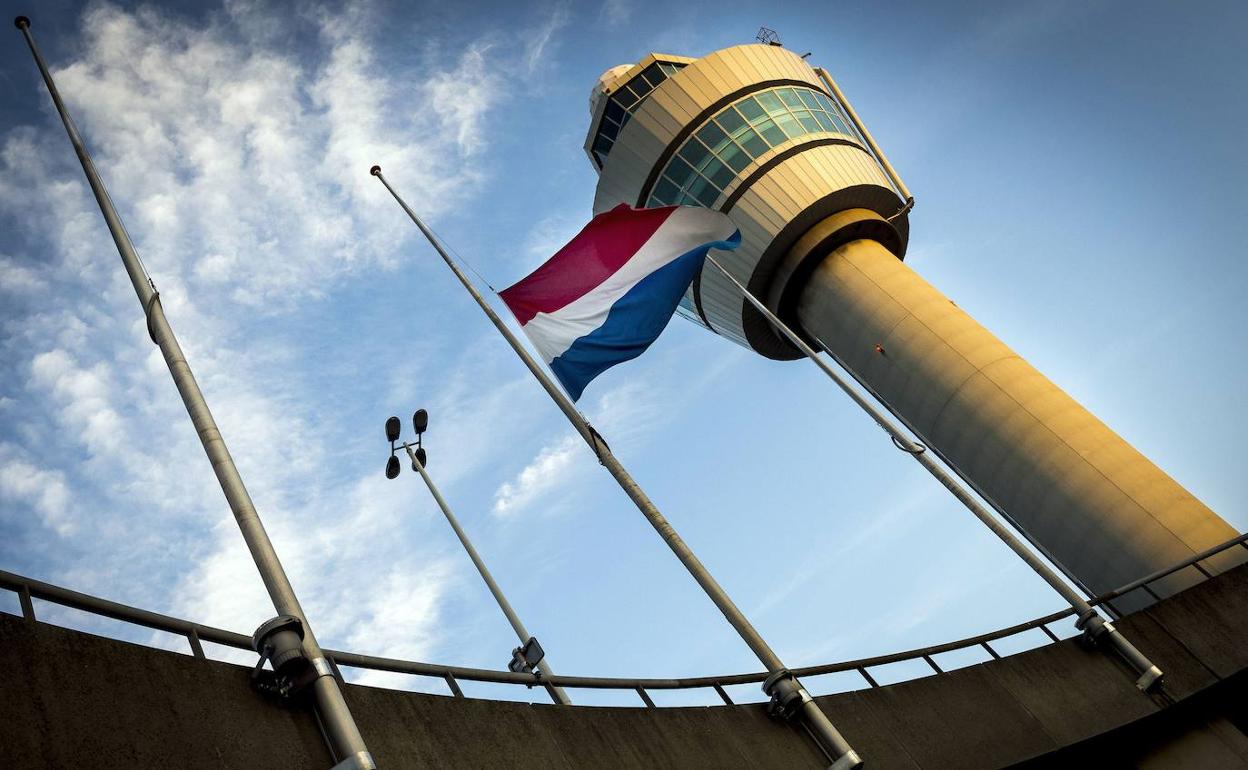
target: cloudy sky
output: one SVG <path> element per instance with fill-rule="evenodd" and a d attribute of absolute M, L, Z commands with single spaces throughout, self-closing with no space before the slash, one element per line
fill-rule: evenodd
<path fill-rule="evenodd" d="M 758 665 L 367 172 L 374 162 L 462 256 L 498 287 L 523 276 L 588 221 L 596 177 L 582 151 L 589 87 L 604 69 L 657 51 L 694 56 L 751 40 L 761 24 L 835 74 L 917 197 L 908 262 L 1230 521 L 1248 529 L 1248 482 L 1239 452 L 1248 424 L 1245 191 L 1243 4 L 1203 1 L 1199 10 L 1160 2 L 902 4 L 572 3 L 92 3 L 46 0 L 23 9 L 163 299 L 164 305 L 322 644 L 366 653 L 501 668 L 516 641 L 415 475 L 385 480 L 384 418 L 430 409 L 429 467 L 557 671 L 581 674 L 677 676 L 755 670 Z M 893 651 L 978 633 L 1062 608 L 1063 604 L 809 365 L 766 361 L 679 320 L 645 357 L 594 382 L 581 403 L 643 485 L 781 655 L 793 666 Z M 273 612 L 156 349 L 74 156 L 18 33 L 9 27 L 0 67 L 0 568 L 117 600 L 248 633 Z M 41 606 L 43 618 L 173 648 L 179 642 Z M 398 677 L 362 676 L 369 683 L 421 687 Z M 573 694 L 581 702 L 610 702 L 611 694 Z"/>

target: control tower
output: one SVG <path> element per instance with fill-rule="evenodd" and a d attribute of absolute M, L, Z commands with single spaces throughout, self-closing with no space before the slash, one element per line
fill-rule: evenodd
<path fill-rule="evenodd" d="M 904 263 L 912 198 L 830 76 L 777 44 L 751 44 L 720 50 L 699 59 L 657 54 L 605 71 L 590 95 L 591 122 L 584 149 L 600 176 L 593 211 L 603 212 L 623 202 L 639 208 L 673 204 L 706 206 L 727 213 L 741 229 L 743 243 L 737 251 L 717 253 L 717 259 L 788 324 L 833 356 L 970 485 L 1071 578 L 1092 593 L 1106 592 L 1232 538 L 1237 533 L 1217 515 Z M 721 273 L 709 267 L 697 278 L 679 308 L 682 316 L 767 358 L 787 361 L 801 356 Z M 1200 577 L 1176 573 L 1152 586 L 1157 597 L 1172 595 Z M 1222 571 L 1244 560 L 1244 549 L 1233 549 L 1209 564 Z"/>

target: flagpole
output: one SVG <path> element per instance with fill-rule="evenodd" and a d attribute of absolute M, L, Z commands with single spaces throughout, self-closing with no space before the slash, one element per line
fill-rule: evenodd
<path fill-rule="evenodd" d="M 186 408 L 278 614 L 294 616 L 302 623 L 302 652 L 315 675 L 313 689 L 315 705 L 337 768 L 363 770 L 377 768 L 349 711 L 327 659 L 321 651 L 275 551 L 162 308 L 155 286 L 146 272 L 73 121 L 69 115 L 29 29 L 30 20 L 20 15 L 14 23 L 24 36 L 77 155 L 145 313 L 150 336 L 159 347 Z"/>
<path fill-rule="evenodd" d="M 814 701 L 799 680 L 792 674 L 640 487 L 563 391 L 555 384 L 504 323 L 446 252 L 437 238 L 392 187 L 375 164 L 369 172 L 378 178 L 441 257 L 481 309 L 565 415 L 584 440 L 696 581 L 770 673 L 764 688 L 777 712 L 783 715 L 800 716 L 816 742 L 832 761 L 832 770 L 844 770 L 860 767 L 862 760 Z"/>
<path fill-rule="evenodd" d="M 478 553 L 424 466 L 418 459 L 410 444 L 404 443 L 403 446 L 412 462 L 412 467 L 418 471 L 441 510 L 508 621 L 517 635 L 522 645 L 527 643 L 531 636 Z M 571 701 L 562 687 L 546 684 L 553 699 L 560 705 L 571 705 Z M 555 675 L 544 656 L 536 665 L 542 675 L 548 678 Z"/>
<path fill-rule="evenodd" d="M 959 501 L 1072 606 L 1078 614 L 1076 626 L 1094 640 L 1105 639 L 1134 669 L 1138 677 L 1136 687 L 1146 692 L 1161 681 L 1162 672 L 1094 609 L 1083 596 L 1071 587 L 1035 553 L 1029 549 L 931 457 L 924 446 L 915 443 L 884 413 L 855 389 L 807 344 L 805 340 L 788 326 L 714 258 L 708 254 L 706 260 L 739 289 L 746 300 L 768 319 L 782 334 L 811 360 L 883 429 L 900 449 L 910 455 L 955 496 Z"/>

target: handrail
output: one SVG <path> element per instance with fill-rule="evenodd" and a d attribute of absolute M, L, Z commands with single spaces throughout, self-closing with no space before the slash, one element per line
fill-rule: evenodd
<path fill-rule="evenodd" d="M 649 704 L 645 690 L 714 688 L 725 702 L 730 702 L 722 686 L 764 682 L 768 672 L 677 678 L 629 678 L 562 675 L 549 676 L 412 661 L 327 649 L 322 651 L 338 665 L 443 679 L 456 691 L 455 680 L 543 687 L 549 685 L 573 688 L 635 690 Z M 195 657 L 205 657 L 198 641 L 204 640 L 238 649 L 252 651 L 252 641 L 250 636 L 145 610 L 0 570 L 0 588 L 18 592 L 26 619 L 35 621 L 31 597 L 79 610 L 187 637 Z M 806 677 L 856 670 L 872 688 L 879 686 L 866 670 L 893 663 L 922 659 L 938 674 L 943 672 L 930 656 L 973 647 L 982 647 L 995 659 L 1001 656 L 987 643 L 1038 628 L 1056 642 L 1057 638 L 1046 626 L 1075 614 L 1073 609 L 1065 609 L 1019 624 L 951 642 L 872 657 L 793 669 L 793 675 Z M 1248 548 L 1248 532 L 1175 564 L 1089 600 L 1094 607 L 1156 581 L 1238 545 Z"/>
<path fill-rule="evenodd" d="M 187 636 L 193 633 L 201 639 L 231 647 L 252 651 L 252 639 L 248 635 L 208 626 L 134 607 L 0 570 L 0 587 L 19 592 L 26 588 L 32 597 L 42 599 L 60 605 L 154 629 Z"/>
<path fill-rule="evenodd" d="M 1161 579 L 1189 566 L 1195 566 L 1199 562 L 1211 557 L 1238 544 L 1248 546 L 1248 533 L 1244 533 L 1219 545 L 1201 552 L 1170 567 L 1158 571 L 1094 598 L 1089 603 L 1095 606 L 1106 602 Z"/>

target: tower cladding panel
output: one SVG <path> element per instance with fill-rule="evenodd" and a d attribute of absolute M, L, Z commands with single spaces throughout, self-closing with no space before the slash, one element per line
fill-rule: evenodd
<path fill-rule="evenodd" d="M 636 65 L 621 65 L 605 72 L 590 94 L 591 124 L 584 149 L 600 175 L 594 206 L 595 214 L 625 202 L 636 207 L 675 204 L 707 206 L 727 213 L 740 228 L 744 241 L 737 251 L 716 253 L 716 258 L 775 312 L 813 341 L 821 343 L 933 450 L 1074 580 L 1095 594 L 1109 591 L 1235 536 L 1233 528 L 902 262 L 909 235 L 905 204 L 830 88 L 803 58 L 775 45 L 745 45 L 720 50 L 698 60 L 652 53 Z M 716 269 L 707 267 L 682 302 L 681 315 L 770 359 L 789 360 L 801 357 Z M 1180 590 L 1199 578 L 1190 568 L 1153 586 L 1162 597 Z M 1206 563 L 1221 571 L 1245 560 L 1239 548 Z"/>

